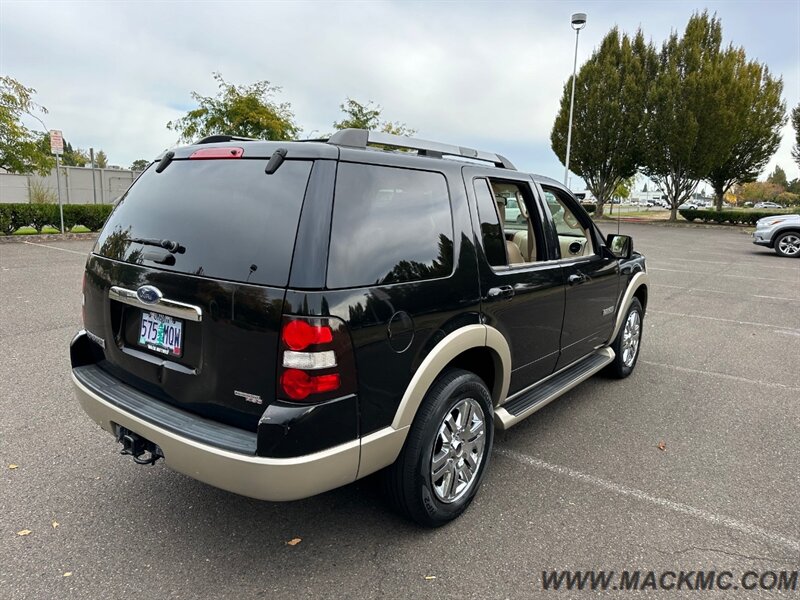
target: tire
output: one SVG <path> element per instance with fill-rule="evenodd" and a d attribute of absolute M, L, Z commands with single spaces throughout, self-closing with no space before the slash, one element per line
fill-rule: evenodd
<path fill-rule="evenodd" d="M 774 248 L 777 254 L 784 257 L 800 258 L 800 232 L 789 231 L 779 234 L 775 239 L 774 244 Z"/>
<path fill-rule="evenodd" d="M 621 327 L 611 347 L 615 353 L 615 358 L 606 368 L 606 373 L 616 378 L 626 378 L 632 373 L 638 360 L 643 329 L 644 311 L 638 298 L 633 298 Z M 633 347 L 630 345 L 634 342 Z"/>
<path fill-rule="evenodd" d="M 396 462 L 384 471 L 384 489 L 390 502 L 399 513 L 421 525 L 429 527 L 439 527 L 461 515 L 468 507 L 478 490 L 489 463 L 494 434 L 492 400 L 485 383 L 472 372 L 452 368 L 441 375 L 427 393 L 414 419 L 404 446 Z M 465 431 L 458 430 L 466 417 L 473 425 Z M 441 464 L 437 473 L 433 473 L 433 458 Z M 444 440 L 449 436 L 452 441 L 454 429 L 456 443 L 447 444 Z M 471 473 L 469 481 L 461 481 Z"/>

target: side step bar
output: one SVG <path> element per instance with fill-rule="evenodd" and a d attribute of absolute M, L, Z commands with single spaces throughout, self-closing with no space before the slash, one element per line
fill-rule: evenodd
<path fill-rule="evenodd" d="M 590 377 L 614 360 L 615 356 L 614 351 L 608 347 L 600 349 L 545 379 L 534 386 L 517 394 L 495 410 L 495 424 L 500 430 L 505 430 L 518 423 Z"/>

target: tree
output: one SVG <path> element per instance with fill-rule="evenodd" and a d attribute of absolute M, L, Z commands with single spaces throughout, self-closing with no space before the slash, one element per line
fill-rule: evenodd
<path fill-rule="evenodd" d="M 718 118 L 713 125 L 717 139 L 726 142 L 724 147 L 708 174 L 707 179 L 714 189 L 716 210 L 721 210 L 724 195 L 734 184 L 754 181 L 778 148 L 781 139 L 780 130 L 786 122 L 785 104 L 781 99 L 783 80 L 771 76 L 766 66 L 754 61 L 747 62 L 743 48 L 729 48 L 720 57 L 719 64 L 721 83 L 727 90 L 718 99 L 726 105 L 716 107 Z"/>
<path fill-rule="evenodd" d="M 789 186 L 789 185 L 785 171 L 777 164 L 773 172 L 773 173 L 768 176 L 766 181 L 780 186 L 786 190 Z"/>
<path fill-rule="evenodd" d="M 648 191 L 648 187 L 646 181 L 645 183 L 642 190 L 643 193 L 647 193 Z"/>
<path fill-rule="evenodd" d="M 136 159 L 131 165 L 129 170 L 134 171 L 140 172 L 145 170 L 151 161 L 144 159 Z"/>
<path fill-rule="evenodd" d="M 98 168 L 103 169 L 108 167 L 108 159 L 106 153 L 101 149 L 95 153 L 95 166 Z"/>
<path fill-rule="evenodd" d="M 791 112 L 791 119 L 792 125 L 795 131 L 795 140 L 796 142 L 792 150 L 792 155 L 798 166 L 800 167 L 800 103 Z"/>
<path fill-rule="evenodd" d="M 75 148 L 68 142 L 64 139 L 64 151 L 61 156 L 60 161 L 63 166 L 68 166 L 85 167 L 90 161 L 88 154 L 83 149 Z"/>
<path fill-rule="evenodd" d="M 700 181 L 707 178 L 720 155 L 724 154 L 730 144 L 729 140 L 717 135 L 715 125 L 728 105 L 725 95 L 730 89 L 722 84 L 719 62 L 721 38 L 721 21 L 705 12 L 691 17 L 681 39 L 674 31 L 662 47 L 657 74 L 648 94 L 643 171 L 664 193 L 671 207 L 670 221 L 677 221 L 677 208 L 690 197 Z"/>
<path fill-rule="evenodd" d="M 337 130 L 351 128 L 371 130 L 376 130 L 397 135 L 410 136 L 416 133 L 416 130 L 410 128 L 404 123 L 399 122 L 381 121 L 382 107 L 371 100 L 364 104 L 347 97 L 344 103 L 339 106 L 344 115 L 344 119 L 333 123 L 333 127 Z"/>
<path fill-rule="evenodd" d="M 40 143 L 41 133 L 28 129 L 20 120 L 26 114 L 38 119 L 36 112 L 47 114 L 47 110 L 33 101 L 36 90 L 25 86 L 7 75 L 0 78 L 0 167 L 11 173 L 29 173 L 36 172 L 43 175 L 51 170 L 55 162 L 49 151 L 49 139 L 46 148 Z"/>
<path fill-rule="evenodd" d="M 738 198 L 742 201 L 756 202 L 765 201 L 777 201 L 777 197 L 785 190 L 780 186 L 773 183 L 757 181 L 746 183 L 739 188 Z"/>
<path fill-rule="evenodd" d="M 217 81 L 219 90 L 215 97 L 203 96 L 196 92 L 192 92 L 192 98 L 199 104 L 198 108 L 189 111 L 184 117 L 167 123 L 167 128 L 179 132 L 181 140 L 189 142 L 199 138 L 215 134 L 223 134 L 272 140 L 287 140 L 295 138 L 300 131 L 294 120 L 294 116 L 289 103 L 277 103 L 273 97 L 282 90 L 265 79 L 249 85 L 236 85 L 226 82 L 221 74 L 215 72 L 212 77 Z"/>
<path fill-rule="evenodd" d="M 639 31 L 633 39 L 613 28 L 605 37 L 600 46 L 582 67 L 577 75 L 570 160 L 569 168 L 582 178 L 597 201 L 596 216 L 602 216 L 604 204 L 609 201 L 620 183 L 636 173 L 640 163 L 642 132 L 649 81 L 656 67 L 656 55 L 654 47 L 645 43 L 643 34 Z M 551 132 L 551 146 L 561 162 L 565 163 L 571 92 L 571 77 L 564 86 L 559 111 Z"/>

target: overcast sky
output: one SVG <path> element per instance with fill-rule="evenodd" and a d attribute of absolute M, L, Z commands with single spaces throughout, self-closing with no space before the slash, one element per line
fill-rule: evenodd
<path fill-rule="evenodd" d="M 0 0 L 0 71 L 37 90 L 36 100 L 50 111 L 42 118 L 49 128 L 60 129 L 73 145 L 105 150 L 111 163 L 126 167 L 137 158 L 151 159 L 177 140 L 164 125 L 194 107 L 189 92 L 213 95 L 216 87 L 210 73 L 220 71 L 229 82 L 248 83 L 264 79 L 284 88 L 278 99 L 290 103 L 305 137 L 331 131 L 344 97 L 380 102 L 387 119 L 401 121 L 418 130 L 417 136 L 505 154 L 520 168 L 563 180 L 563 168 L 549 146 L 549 136 L 563 85 L 571 73 L 575 38 L 569 24 L 571 12 L 588 12 L 588 25 L 581 33 L 577 60 L 580 66 L 614 24 L 629 33 L 639 28 L 659 46 L 672 29 L 682 32 L 692 11 L 707 8 L 721 17 L 724 41 L 744 46 L 749 58 L 758 58 L 784 79 L 784 97 L 790 109 L 800 101 L 800 0 L 685 2 L 680 1 L 444 2 L 47 2 Z M 794 131 L 787 125 L 779 152 L 767 168 L 781 164 L 791 179 L 800 175 L 790 155 Z"/>

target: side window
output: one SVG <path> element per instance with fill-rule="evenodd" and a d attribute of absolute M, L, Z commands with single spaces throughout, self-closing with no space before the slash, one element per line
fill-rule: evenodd
<path fill-rule="evenodd" d="M 491 189 L 486 179 L 475 179 L 473 183 L 477 203 L 484 249 L 490 266 L 505 266 L 507 262 L 505 242 L 498 217 L 497 209 Z"/>
<path fill-rule="evenodd" d="M 529 207 L 536 207 L 532 200 L 530 186 L 517 182 L 491 178 L 490 185 L 500 217 L 500 221 L 505 241 L 509 264 L 537 262 L 538 258 L 539 242 L 542 238 L 537 219 L 530 220 Z"/>
<path fill-rule="evenodd" d="M 558 236 L 562 259 L 573 258 L 592 254 L 594 250 L 590 233 L 580 222 L 571 208 L 551 189 L 543 188 L 545 199 L 554 222 Z"/>
<path fill-rule="evenodd" d="M 453 269 L 453 227 L 449 195 L 446 180 L 440 173 L 361 164 L 339 163 L 335 192 L 328 263 L 327 285 L 330 289 L 415 281 L 449 276 Z"/>

